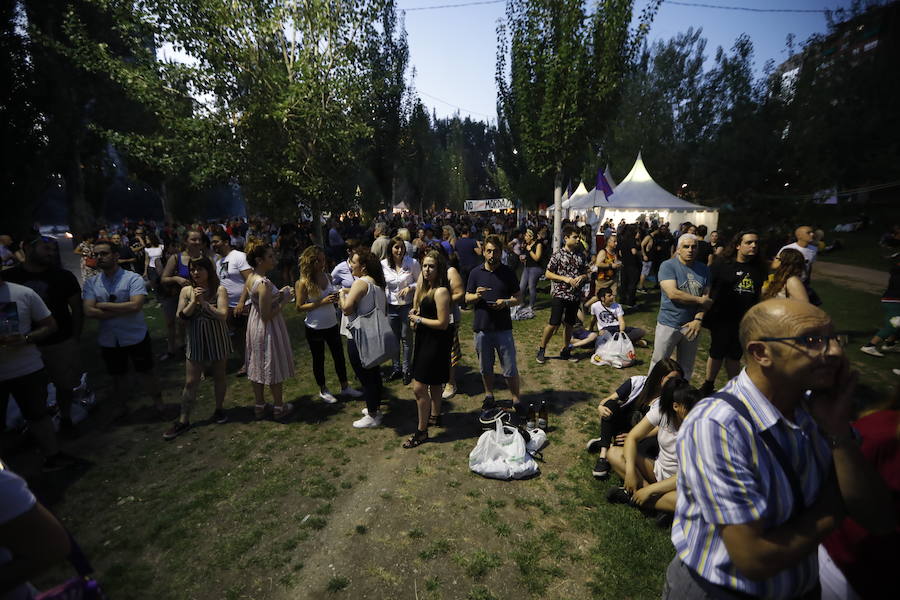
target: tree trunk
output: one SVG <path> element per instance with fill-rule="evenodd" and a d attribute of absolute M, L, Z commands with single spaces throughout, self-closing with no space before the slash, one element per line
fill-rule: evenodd
<path fill-rule="evenodd" d="M 313 232 L 316 242 L 319 246 L 324 248 L 325 244 L 322 225 L 322 214 L 320 200 L 316 197 L 311 198 L 311 214 L 313 222 Z"/>
<path fill-rule="evenodd" d="M 562 212 L 562 171 L 560 167 L 557 167 L 554 184 L 554 214 L 553 237 L 553 242 L 552 246 L 554 251 L 558 250 L 561 246 Z"/>
<path fill-rule="evenodd" d="M 85 185 L 81 165 L 81 155 L 77 142 L 73 142 L 72 152 L 66 178 L 66 189 L 69 206 L 69 226 L 81 240 L 84 234 L 93 230 L 96 225 L 96 219 L 92 209 L 85 196 Z"/>

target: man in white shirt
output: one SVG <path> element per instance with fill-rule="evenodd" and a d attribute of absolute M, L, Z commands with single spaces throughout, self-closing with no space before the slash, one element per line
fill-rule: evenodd
<path fill-rule="evenodd" d="M 39 445 L 45 458 L 43 469 L 46 473 L 71 466 L 75 461 L 60 452 L 50 416 L 47 410 L 47 386 L 48 380 L 41 354 L 35 343 L 55 333 L 57 325 L 50 311 L 37 293 L 29 287 L 4 281 L 0 275 L 0 415 L 6 416 L 8 398 L 13 396 Z"/>
<path fill-rule="evenodd" d="M 779 254 L 784 248 L 789 248 L 797 250 L 802 253 L 806 261 L 806 270 L 801 278 L 807 286 L 810 282 L 812 266 L 817 257 L 818 247 L 815 242 L 815 236 L 813 228 L 807 225 L 797 227 L 794 233 L 796 241 L 781 248 Z"/>
<path fill-rule="evenodd" d="M 246 325 L 248 317 L 236 308 L 238 304 L 246 281 L 253 270 L 246 259 L 246 254 L 231 247 L 230 238 L 224 230 L 218 229 L 211 234 L 211 246 L 216 254 L 216 270 L 221 283 L 225 287 L 228 297 L 229 310 L 228 319 L 228 325 L 234 336 L 234 346 L 241 365 L 237 373 L 238 377 L 246 375 L 244 360 Z"/>

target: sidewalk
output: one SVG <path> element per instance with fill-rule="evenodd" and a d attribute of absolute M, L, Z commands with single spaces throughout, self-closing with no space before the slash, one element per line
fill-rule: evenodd
<path fill-rule="evenodd" d="M 889 273 L 872 269 L 850 265 L 816 261 L 813 266 L 812 273 L 813 288 L 815 285 L 815 281 L 819 279 L 825 279 L 833 283 L 854 289 L 878 295 L 882 295 L 888 285 Z"/>

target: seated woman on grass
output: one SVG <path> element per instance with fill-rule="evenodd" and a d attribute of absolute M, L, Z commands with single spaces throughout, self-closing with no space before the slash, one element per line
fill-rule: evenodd
<path fill-rule="evenodd" d="M 633 376 L 627 379 L 610 395 L 602 399 L 598 407 L 600 418 L 600 437 L 589 440 L 586 447 L 589 452 L 599 452 L 600 455 L 591 473 L 598 478 L 604 478 L 608 476 L 611 467 L 607 454 L 613 444 L 621 446 L 624 442 L 626 435 L 647 413 L 652 403 L 658 399 L 663 385 L 670 379 L 683 377 L 683 370 L 676 360 L 670 358 L 658 361 L 648 375 Z M 649 455 L 656 454 L 645 447 L 644 452 Z"/>
<path fill-rule="evenodd" d="M 607 500 L 612 503 L 628 503 L 643 509 L 652 509 L 669 514 L 674 514 L 676 499 L 676 479 L 678 468 L 676 449 L 677 432 L 686 415 L 701 398 L 699 391 L 691 387 L 687 381 L 681 378 L 673 378 L 664 383 L 659 400 L 653 403 L 646 416 L 629 432 L 623 448 L 615 447 L 609 451 L 609 460 L 614 470 L 624 481 L 624 487 L 611 488 L 607 495 Z M 638 453 L 638 442 L 645 438 L 654 435 L 658 436 L 659 454 L 655 460 Z"/>

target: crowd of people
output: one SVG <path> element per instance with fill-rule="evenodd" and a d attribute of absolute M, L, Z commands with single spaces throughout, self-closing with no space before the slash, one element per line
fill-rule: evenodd
<path fill-rule="evenodd" d="M 385 378 L 411 386 L 418 413 L 403 449 L 429 442 L 429 429 L 443 427 L 442 402 L 456 395 L 463 311 L 470 311 L 475 358 L 484 392 L 482 407 L 533 415 L 533 407 L 523 406 L 513 320 L 536 315 L 540 280 L 550 281 L 547 321 L 534 345 L 537 364 L 551 359 L 550 345 L 562 325 L 558 358 L 578 362 L 580 348 L 592 348 L 623 332 L 637 347 L 649 347 L 646 330 L 626 324 L 626 316 L 644 309 L 639 299 L 658 292 L 660 299 L 647 374 L 630 376 L 597 406 L 599 437 L 589 440 L 588 451 L 600 453 L 592 471 L 596 478 L 620 477 L 623 485 L 610 488 L 608 501 L 633 505 L 670 529 L 677 555 L 667 570 L 665 597 L 758 598 L 865 597 L 866 579 L 888 560 L 900 560 L 896 518 L 900 506 L 899 397 L 883 408 L 881 421 L 868 416 L 851 426 L 854 382 L 843 348 L 848 338 L 836 331 L 811 283 L 818 247 L 813 226 L 797 226 L 791 242 L 763 244 L 759 231 L 741 230 L 727 240 L 702 225 L 661 223 L 645 217 L 634 223 L 603 223 L 599 229 L 566 221 L 554 251 L 548 221 L 540 215 L 467 215 L 447 211 L 426 216 L 384 215 L 369 223 L 353 212 L 327 222 L 321 245 L 310 222 L 281 226 L 263 218 L 181 226 L 132 223 L 83 235 L 73 251 L 80 256 L 82 282 L 62 267 L 56 240 L 33 232 L 23 238 L 0 276 L 0 399 L 14 396 L 43 453 L 47 472 L 71 466 L 75 460 L 60 451 L 47 406 L 47 381 L 56 385 L 61 436 L 77 434 L 70 412 L 85 318 L 98 320 L 97 346 L 112 383 L 110 396 L 121 415 L 127 414 L 137 389 L 150 396 L 161 419 L 169 419 L 154 369 L 157 362 L 184 360 L 185 374 L 179 413 L 162 437 L 169 441 L 189 430 L 198 387 L 211 377 L 216 405 L 209 421 L 225 424 L 229 372 L 252 382 L 255 418 L 283 420 L 300 408 L 284 398 L 284 383 L 296 375 L 293 343 L 283 313 L 292 308 L 300 313 L 320 402 L 360 398 L 366 403 L 355 429 L 382 426 Z M 892 251 L 890 283 L 883 296 L 884 324 L 861 351 L 876 358 L 900 350 L 900 227 L 882 242 Z M 374 313 L 383 315 L 398 343 L 386 371 L 363 354 L 352 331 Z M 166 323 L 166 352 L 154 355 L 144 308 L 157 301 Z M 711 341 L 700 387 L 691 384 L 703 328 Z M 511 399 L 497 400 L 494 383 L 497 358 Z M 327 345 L 337 383 L 329 387 L 325 364 Z M 139 388 L 126 387 L 129 369 L 142 380 Z M 345 360 L 345 351 L 360 389 L 353 388 Z M 716 385 L 723 366 L 728 382 Z"/>

